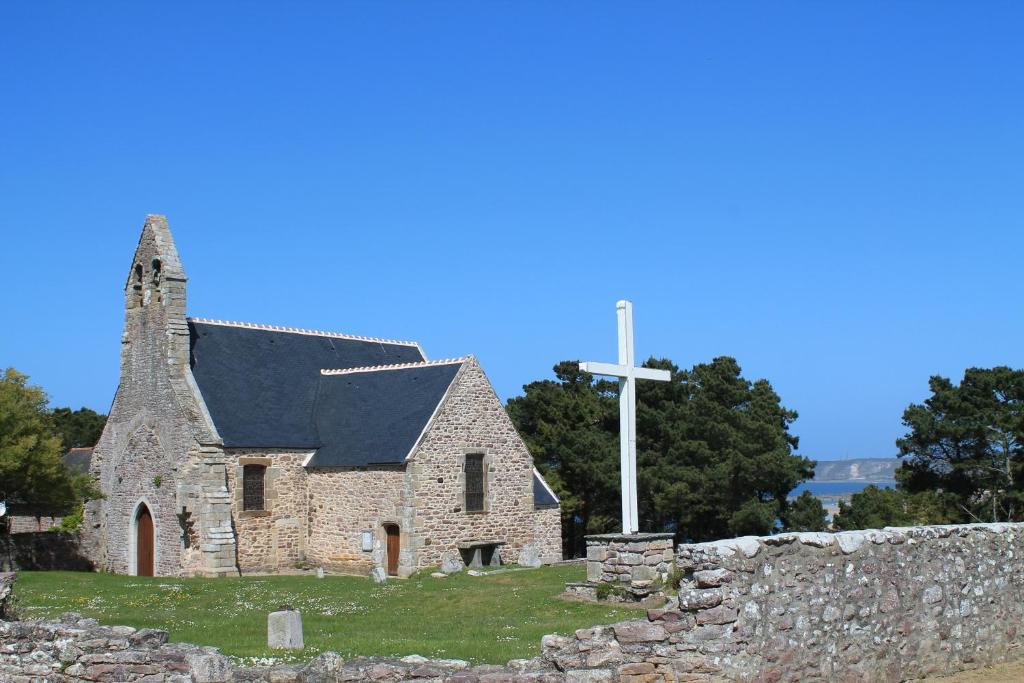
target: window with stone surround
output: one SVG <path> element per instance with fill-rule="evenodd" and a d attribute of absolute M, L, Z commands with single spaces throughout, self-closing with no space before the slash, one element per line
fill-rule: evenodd
<path fill-rule="evenodd" d="M 243 466 L 243 511 L 265 511 L 265 484 L 266 466 L 249 464 Z"/>
<path fill-rule="evenodd" d="M 484 462 L 484 455 L 479 453 L 472 453 L 465 456 L 464 470 L 465 478 L 465 511 L 470 512 L 481 512 L 485 511 L 486 485 Z"/>

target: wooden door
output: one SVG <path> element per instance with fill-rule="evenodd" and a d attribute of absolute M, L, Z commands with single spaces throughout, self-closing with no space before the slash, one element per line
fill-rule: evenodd
<path fill-rule="evenodd" d="M 393 576 L 397 575 L 398 571 L 400 548 L 400 531 L 398 526 L 394 524 L 386 524 L 385 528 L 387 535 L 387 570 L 388 574 Z"/>
<path fill-rule="evenodd" d="M 154 576 L 154 529 L 151 514 L 146 505 L 141 505 L 136 522 L 137 533 L 136 544 L 136 576 Z"/>

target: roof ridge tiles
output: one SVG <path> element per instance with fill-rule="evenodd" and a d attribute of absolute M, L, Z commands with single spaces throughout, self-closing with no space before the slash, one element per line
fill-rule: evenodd
<path fill-rule="evenodd" d="M 365 336 L 317 330 L 262 324 L 195 317 L 188 317 L 187 321 L 191 322 L 269 331 L 283 332 L 325 337 L 410 346 L 419 346 L 418 342 Z"/>
<path fill-rule="evenodd" d="M 460 364 L 467 361 L 469 357 L 463 357 L 415 362 L 348 368 L 336 369 L 321 369 L 321 375 L 328 376 L 351 374 L 368 372 L 407 369 L 440 365 Z"/>

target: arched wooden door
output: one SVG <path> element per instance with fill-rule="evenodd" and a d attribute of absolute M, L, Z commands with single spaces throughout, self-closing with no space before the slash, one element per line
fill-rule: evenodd
<path fill-rule="evenodd" d="M 136 519 L 136 576 L 154 576 L 154 528 L 151 514 L 146 504 L 141 504 Z"/>
<path fill-rule="evenodd" d="M 395 524 L 385 524 L 384 526 L 387 536 L 387 573 L 393 576 L 397 575 L 398 571 L 400 548 L 400 532 L 399 527 Z"/>

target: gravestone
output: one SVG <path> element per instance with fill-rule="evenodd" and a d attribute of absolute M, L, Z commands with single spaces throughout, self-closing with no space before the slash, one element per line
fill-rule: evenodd
<path fill-rule="evenodd" d="M 303 649 L 304 645 L 303 636 L 303 630 L 300 612 L 286 605 L 282 605 L 279 611 L 273 612 L 268 615 L 268 647 L 276 649 Z"/>
<path fill-rule="evenodd" d="M 371 572 L 371 577 L 375 583 L 380 584 L 386 584 L 387 580 L 387 574 L 383 567 L 375 567 Z"/>
<path fill-rule="evenodd" d="M 542 564 L 537 547 L 531 544 L 527 544 L 521 549 L 518 560 L 519 565 L 533 568 L 540 567 Z"/>
<path fill-rule="evenodd" d="M 464 565 L 463 564 L 461 557 L 458 553 L 446 552 L 442 557 L 441 571 L 448 575 L 462 571 Z"/>

